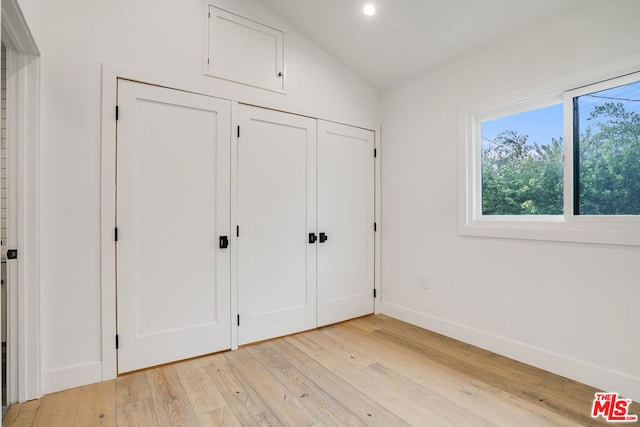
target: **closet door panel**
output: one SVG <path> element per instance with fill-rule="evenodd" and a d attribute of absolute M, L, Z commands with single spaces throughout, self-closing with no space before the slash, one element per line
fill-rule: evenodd
<path fill-rule="evenodd" d="M 264 109 L 239 105 L 240 135 L 238 139 L 238 311 L 240 318 L 238 333 L 239 345 L 314 328 L 316 324 L 316 246 L 308 243 L 308 234 L 315 231 L 315 202 L 316 120 Z"/>
<path fill-rule="evenodd" d="M 374 132 L 330 122 L 318 121 L 318 231 L 326 236 L 326 241 L 322 242 L 322 234 L 318 246 L 318 327 L 372 313 L 374 308 L 373 290 L 374 286 Z"/>
<path fill-rule="evenodd" d="M 118 84 L 119 118 L 117 132 L 117 323 L 119 340 L 118 359 L 118 372 L 122 373 L 227 349 L 231 346 L 229 251 L 218 247 L 218 236 L 229 232 L 230 180 L 230 101 L 151 85 L 120 80 Z"/>

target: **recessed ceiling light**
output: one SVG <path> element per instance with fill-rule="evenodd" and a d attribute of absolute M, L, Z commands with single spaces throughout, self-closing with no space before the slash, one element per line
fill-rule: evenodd
<path fill-rule="evenodd" d="M 363 7 L 363 13 L 367 16 L 373 16 L 375 13 L 375 8 L 372 4 L 368 4 Z"/>

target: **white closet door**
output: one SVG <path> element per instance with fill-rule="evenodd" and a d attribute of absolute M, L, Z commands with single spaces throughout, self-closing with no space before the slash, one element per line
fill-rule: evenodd
<path fill-rule="evenodd" d="M 119 341 L 118 372 L 122 373 L 230 348 L 230 272 L 229 249 L 219 249 L 219 236 L 229 234 L 230 126 L 230 102 L 206 96 L 121 80 L 118 84 L 119 118 L 117 136 L 117 308 Z"/>
<path fill-rule="evenodd" d="M 318 231 L 320 235 L 318 246 L 318 327 L 372 313 L 374 309 L 373 289 L 374 285 L 374 132 L 329 122 L 318 121 Z"/>
<path fill-rule="evenodd" d="M 238 338 L 240 345 L 310 329 L 316 327 L 316 244 L 309 244 L 308 233 L 315 233 L 316 203 L 315 195 L 316 177 L 316 120 L 269 110 L 239 105 L 240 135 L 238 139 L 238 305 L 239 319 Z"/>

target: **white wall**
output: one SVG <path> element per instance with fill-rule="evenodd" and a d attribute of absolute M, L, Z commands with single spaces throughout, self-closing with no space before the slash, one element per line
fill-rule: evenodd
<path fill-rule="evenodd" d="M 222 96 L 281 109 L 372 128 L 378 125 L 379 96 L 377 92 L 252 0 L 219 1 L 221 6 L 285 30 L 286 95 L 250 88 L 204 76 L 204 44 L 206 28 L 206 2 L 202 0 L 112 0 L 99 2 L 79 0 L 60 0 L 41 4 L 41 36 L 38 41 L 42 56 L 41 232 L 43 393 L 101 380 L 100 220 L 101 86 L 101 64 L 105 62 L 119 64 L 213 88 Z"/>
<path fill-rule="evenodd" d="M 466 237 L 457 236 L 457 150 L 458 140 L 457 111 L 459 107 L 555 78 L 638 50 L 640 3 L 635 0 L 619 0 L 614 3 L 601 1 L 581 3 L 580 8 L 538 24 L 383 94 L 382 145 L 382 311 L 414 323 L 590 384 L 640 401 L 640 342 L 637 338 L 640 325 L 640 247 L 631 247 Z M 420 290 L 419 279 L 427 276 L 430 286 L 429 290 Z"/>
<path fill-rule="evenodd" d="M 30 31 L 37 45 L 39 46 L 40 39 L 41 35 L 41 25 L 40 0 L 16 0 L 26 21 Z"/>

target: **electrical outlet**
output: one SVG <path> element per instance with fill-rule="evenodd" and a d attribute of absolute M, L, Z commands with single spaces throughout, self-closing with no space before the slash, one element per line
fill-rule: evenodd
<path fill-rule="evenodd" d="M 421 277 L 420 280 L 420 288 L 423 290 L 428 290 L 429 288 L 429 283 L 427 277 Z"/>

